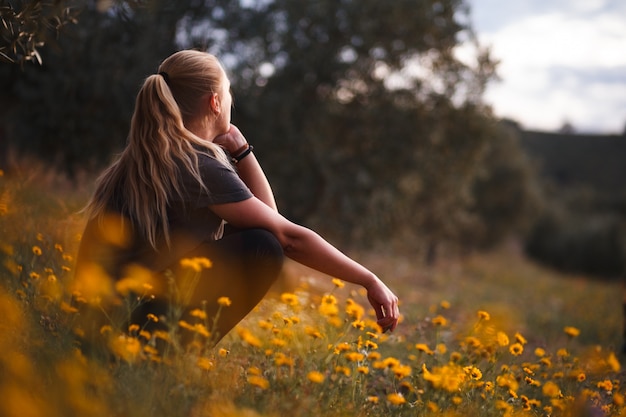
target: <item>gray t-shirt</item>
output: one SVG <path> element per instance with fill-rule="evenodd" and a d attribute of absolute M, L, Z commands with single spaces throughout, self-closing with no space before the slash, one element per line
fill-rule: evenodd
<path fill-rule="evenodd" d="M 115 201 L 110 202 L 113 213 L 122 215 L 130 235 L 128 243 L 123 246 L 115 246 L 105 238 L 109 233 L 102 227 L 107 227 L 105 223 L 99 223 L 97 219 L 90 220 L 85 229 L 78 254 L 77 267 L 82 263 L 91 262 L 100 265 L 108 274 L 117 279 L 128 264 L 137 263 L 156 271 L 164 270 L 177 262 L 189 252 L 204 242 L 219 238 L 224 221 L 209 209 L 209 205 L 239 202 L 252 197 L 252 193 L 235 172 L 213 158 L 199 154 L 199 171 L 206 189 L 202 187 L 192 175 L 181 168 L 181 177 L 184 188 L 182 197 L 174 193 L 168 212 L 171 244 L 167 245 L 164 239 L 160 239 L 156 250 L 141 236 L 133 231 L 131 221 L 121 213 L 120 202 L 123 196 L 115 196 Z"/>

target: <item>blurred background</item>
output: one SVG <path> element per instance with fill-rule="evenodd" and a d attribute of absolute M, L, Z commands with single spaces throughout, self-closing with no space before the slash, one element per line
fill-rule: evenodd
<path fill-rule="evenodd" d="M 155 72 L 160 61 L 176 50 L 195 47 L 219 56 L 231 78 L 234 97 L 233 120 L 250 140 L 275 190 L 279 207 L 286 217 L 313 228 L 344 248 L 400 252 L 429 265 L 446 258 L 508 245 L 551 267 L 610 280 L 623 278 L 626 249 L 626 68 L 626 3 L 618 1 L 526 1 L 523 5 L 492 0 L 397 0 L 386 2 L 367 0 L 338 0 L 20 1 L 0 0 L 0 167 L 6 175 L 18 175 L 32 166 L 43 166 L 66 178 L 70 187 L 90 187 L 96 175 L 124 145 L 135 97 L 144 77 Z"/>

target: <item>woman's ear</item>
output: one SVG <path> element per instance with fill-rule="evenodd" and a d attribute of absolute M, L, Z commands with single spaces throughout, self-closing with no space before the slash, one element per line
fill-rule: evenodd
<path fill-rule="evenodd" d="M 212 111 L 219 115 L 221 112 L 221 105 L 219 97 L 217 93 L 211 93 L 210 95 L 209 104 Z"/>

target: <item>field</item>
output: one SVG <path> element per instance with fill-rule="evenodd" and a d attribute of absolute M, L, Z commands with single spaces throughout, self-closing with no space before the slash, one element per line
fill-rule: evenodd
<path fill-rule="evenodd" d="M 352 253 L 354 257 L 373 269 L 400 295 L 403 321 L 393 334 L 379 332 L 361 290 L 291 263 L 269 296 L 234 330 L 213 347 L 211 318 L 198 309 L 194 322 L 179 321 L 175 304 L 167 317 L 146 317 L 146 323 L 126 326 L 124 316 L 150 294 L 150 287 L 135 276 L 123 285 L 110 283 L 121 314 L 95 326 L 88 313 L 101 308 L 106 295 L 93 288 L 89 294 L 76 292 L 71 272 L 83 221 L 77 213 L 89 193 L 87 188 L 42 172 L 0 176 L 0 274 L 0 416 L 249 416 L 626 416 L 626 387 L 621 365 L 623 287 L 619 281 L 608 282 L 557 273 L 527 261 L 512 244 L 497 251 L 446 261 L 428 269 L 411 258 L 383 253 Z M 166 321 L 166 329 L 149 331 L 145 324 Z M 188 264 L 190 273 L 208 265 L 197 260 Z M 182 332 L 194 340 L 184 347 L 178 340 Z M 229 299 L 223 299 L 223 309 L 229 308 Z M 140 297 L 128 297 L 130 288 Z"/>

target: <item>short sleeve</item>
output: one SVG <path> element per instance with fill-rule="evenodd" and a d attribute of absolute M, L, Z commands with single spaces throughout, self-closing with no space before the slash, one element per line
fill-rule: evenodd
<path fill-rule="evenodd" d="M 252 197 L 251 191 L 239 177 L 236 172 L 217 160 L 208 156 L 200 154 L 199 156 L 199 171 L 205 185 L 206 189 L 201 186 L 194 177 L 189 174 L 183 174 L 183 182 L 185 187 L 187 203 L 191 209 L 205 208 L 210 205 L 230 203 L 242 201 Z"/>

